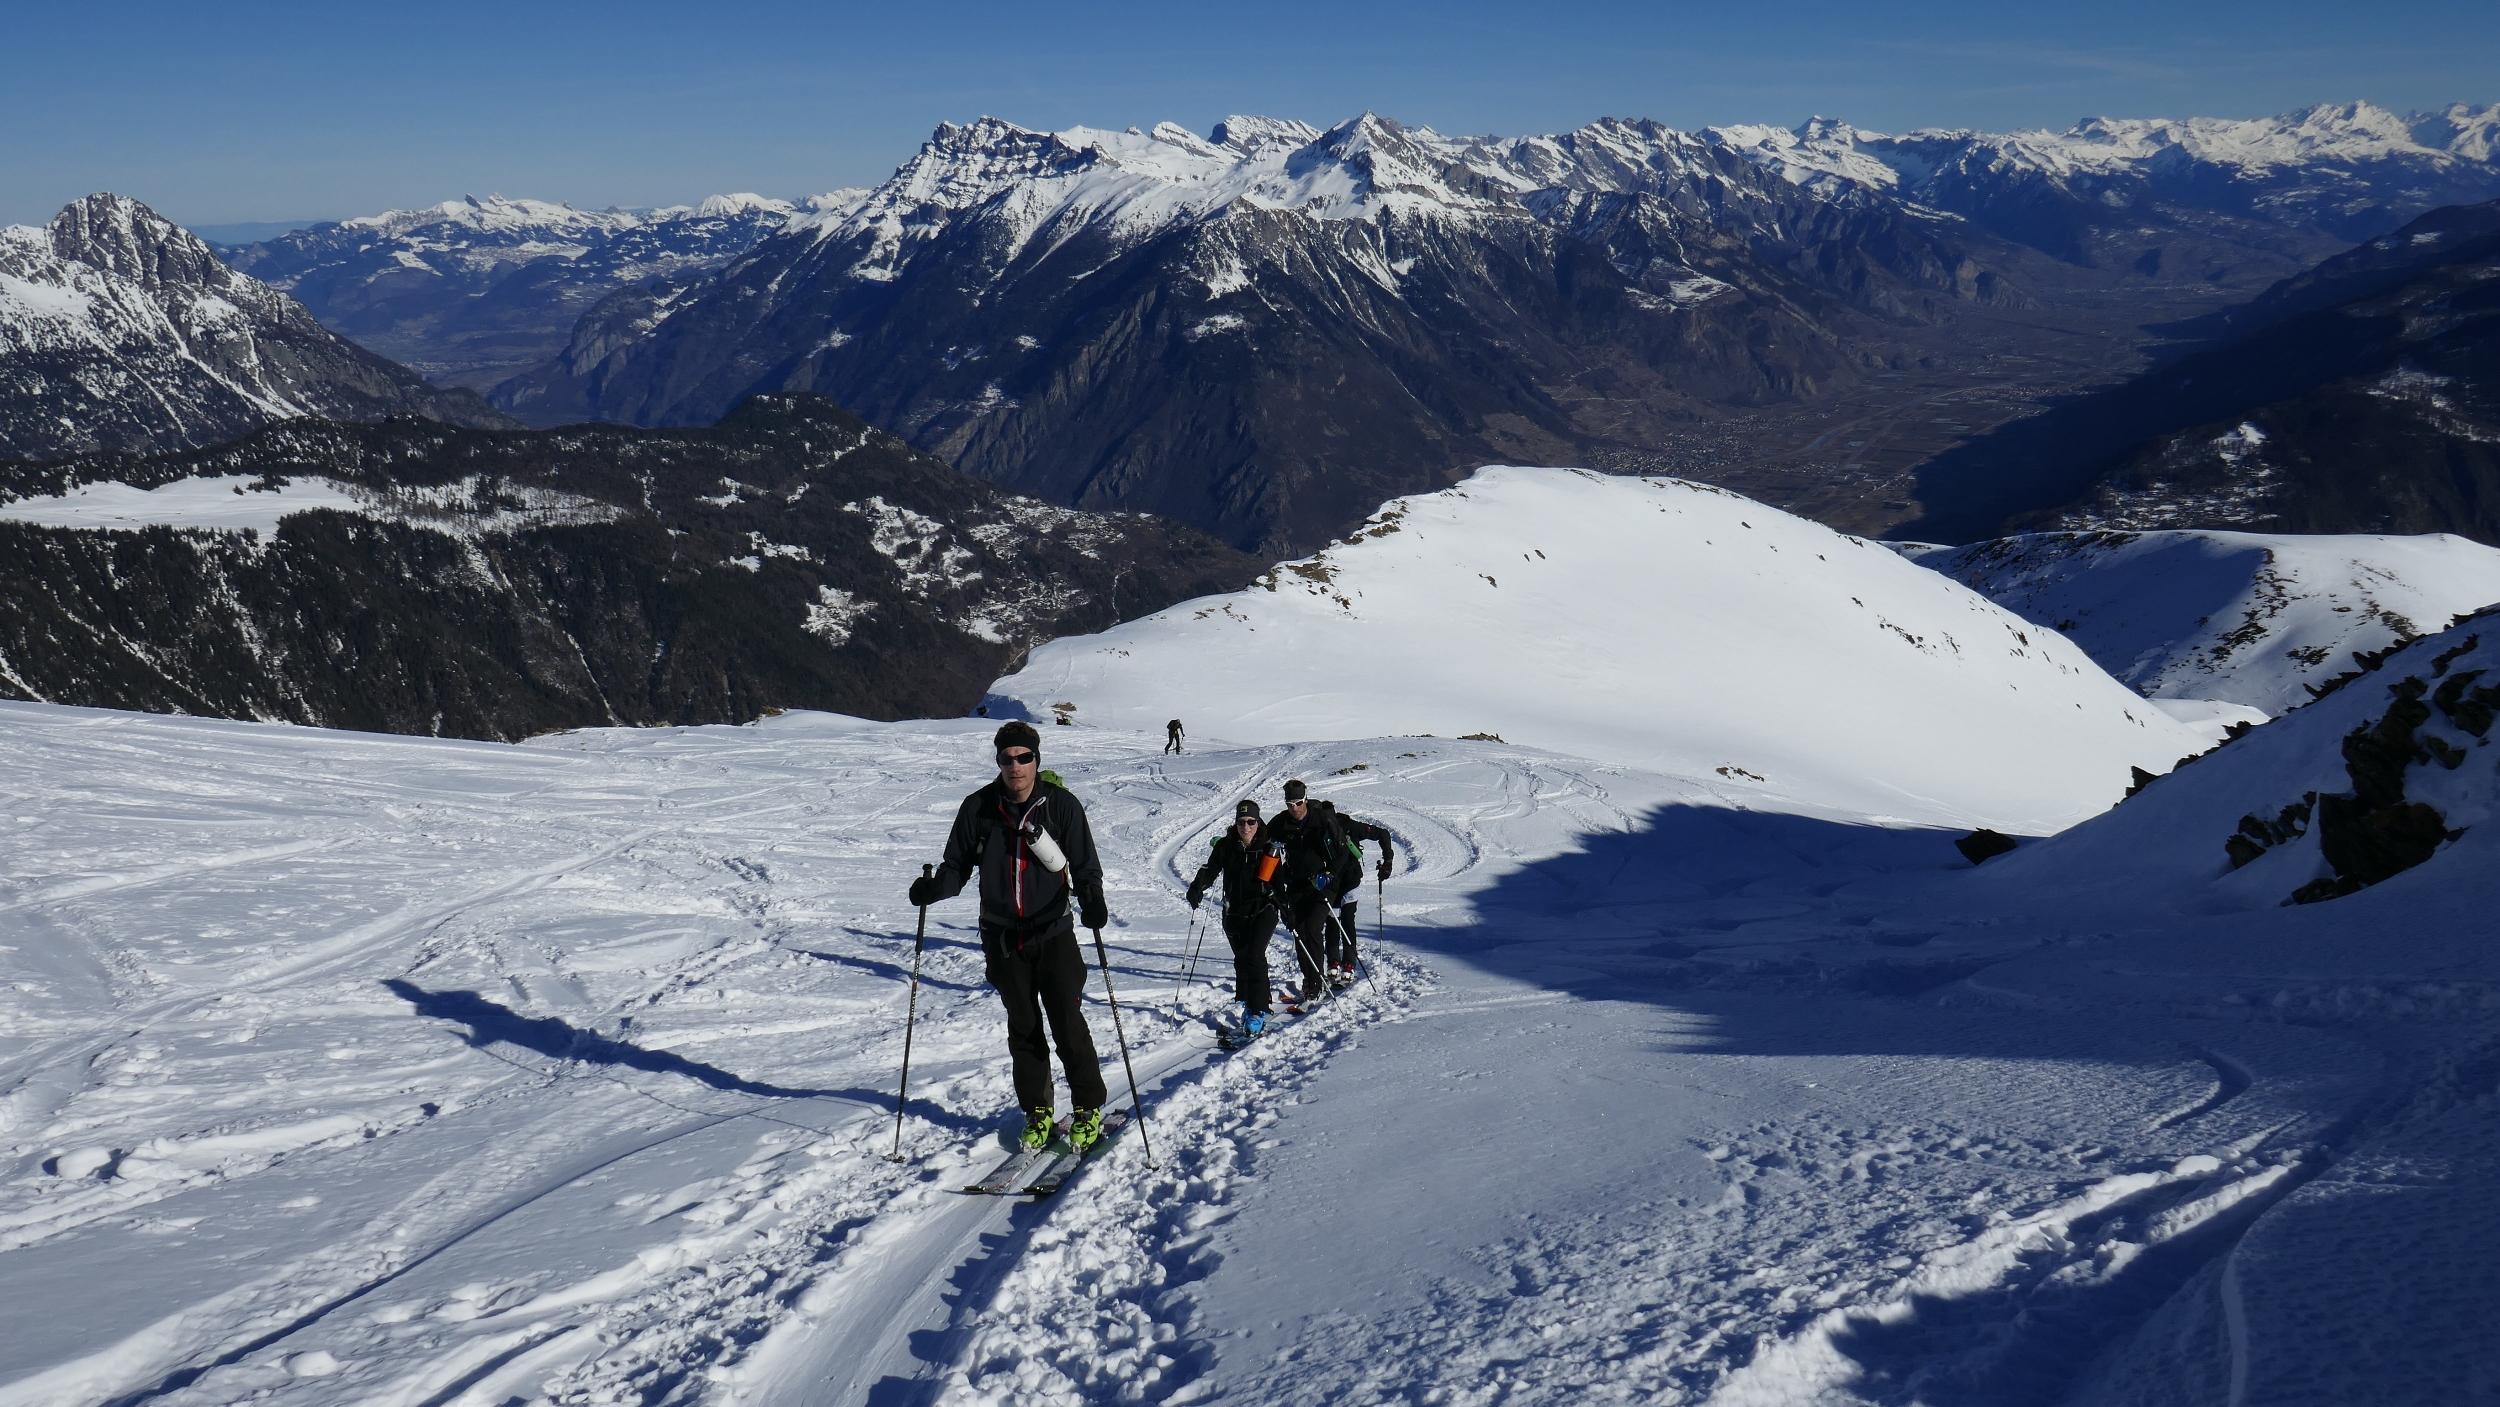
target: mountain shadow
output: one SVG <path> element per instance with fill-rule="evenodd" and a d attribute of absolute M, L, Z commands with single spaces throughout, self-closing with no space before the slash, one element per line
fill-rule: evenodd
<path fill-rule="evenodd" d="M 2330 259 L 2236 311 L 2181 328 L 2223 338 L 2107 390 L 2071 400 L 1939 455 L 1918 474 L 1923 516 L 1893 531 L 1896 538 L 1955 542 L 2039 528 L 2228 528 L 2304 532 L 2452 532 L 2500 543 L 2500 307 L 2500 202 L 2436 210 L 2389 236 Z"/>

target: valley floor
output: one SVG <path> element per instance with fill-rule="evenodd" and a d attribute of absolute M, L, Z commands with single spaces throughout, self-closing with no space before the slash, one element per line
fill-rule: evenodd
<path fill-rule="evenodd" d="M 932 909 L 901 1164 L 887 1162 L 912 944 L 903 890 L 987 767 L 987 722 L 883 724 L 795 713 L 743 728 L 586 732 L 510 747 L 0 704 L 0 819 L 11 839 L 0 930 L 0 1404 L 682 1402 L 2461 1402 L 2500 1383 L 2500 1324 L 2477 1263 L 2500 1239 L 2487 1063 L 2494 974 L 2480 958 L 2417 971 L 2363 934 L 2269 959 L 2263 912 L 2152 924 L 1978 896 L 1946 833 L 1742 811 L 1703 785 L 1496 744 L 1402 739 L 1155 754 L 1159 738 L 1048 728 L 1046 759 L 1088 804 L 1110 875 L 1112 969 L 1151 1124 L 1045 1203 L 955 1193 L 999 1154 L 1013 1101 L 967 899 Z M 1196 958 L 1180 888 L 1232 802 L 1296 776 L 1402 837 L 1369 983 L 1237 1054 L 1213 1047 L 1230 986 L 1219 933 Z M 1098 973 L 1091 1019 L 1115 1063 Z"/>

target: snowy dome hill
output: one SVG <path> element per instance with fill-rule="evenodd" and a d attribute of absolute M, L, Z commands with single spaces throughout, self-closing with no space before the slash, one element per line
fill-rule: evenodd
<path fill-rule="evenodd" d="M 2109 677 L 2072 643 L 1885 549 L 1721 490 L 1673 479 L 1612 477 L 1581 470 L 1494 467 L 1445 492 L 1392 501 L 1349 539 L 1313 557 L 1283 564 L 1240 593 L 1190 601 L 1102 634 L 1049 642 L 993 690 L 993 703 L 1083 725 L 1150 730 L 1178 715 L 1198 738 L 1253 743 L 1425 734 L 1496 734 L 1508 742 L 1682 775 L 1745 807 L 2044 833 L 2068 826 L 2119 799 L 2134 765 L 2161 772 L 2205 745 L 2190 731 Z"/>
<path fill-rule="evenodd" d="M 2120 680 L 2152 698 L 2225 700 L 2279 714 L 2310 701 L 2311 689 L 2352 668 L 2355 658 L 2444 626 L 2453 618 L 2500 601 L 2500 550 L 2448 533 L 2415 536 L 2163 530 L 2032 533 L 1949 548 L 1904 545 L 1904 554 L 1961 582 L 2024 618 L 2063 632 Z"/>

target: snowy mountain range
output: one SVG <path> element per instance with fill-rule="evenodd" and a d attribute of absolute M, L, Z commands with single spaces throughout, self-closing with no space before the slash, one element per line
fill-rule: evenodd
<path fill-rule="evenodd" d="M 220 252 L 230 265 L 296 297 L 326 325 L 445 384 L 484 389 L 558 354 L 579 317 L 608 293 L 628 286 L 684 280 L 727 264 L 800 214 L 842 210 L 865 193 L 851 190 L 792 202 L 750 194 L 716 195 L 695 204 L 646 210 L 579 211 L 565 205 L 524 199 L 462 197 L 433 206 L 319 224 Z"/>
<path fill-rule="evenodd" d="M 955 715 L 972 708 L 987 681 L 1039 641 L 1239 583 L 1257 564 L 1189 530 L 1138 516 L 1084 514 L 1014 497 L 956 472 L 813 396 L 760 397 L 705 430 L 476 431 L 405 418 L 374 426 L 292 419 L 222 448 L 159 457 L 93 456 L 0 472 L 1 693 L 18 698 L 502 740 L 587 724 L 741 721 L 784 707 L 830 707 L 868 716 Z"/>
<path fill-rule="evenodd" d="M 1390 497 L 1487 458 L 1554 459 L 1591 436 L 1635 441 L 1705 403 L 1807 396 L 1858 374 L 1860 354 L 1832 329 L 1855 318 L 1931 318 L 1943 304 L 2012 296 L 1951 223 L 1882 202 L 1827 200 L 1692 136 L 1647 123 L 1608 122 L 1556 139 L 1457 142 L 1369 114 L 1323 132 L 1300 123 L 1232 118 L 1205 138 L 1168 124 L 1149 132 L 1034 132 L 995 120 L 942 128 L 896 176 L 852 207 L 803 217 L 706 282 L 662 293 L 627 289 L 587 316 L 561 359 L 495 390 L 497 402 L 540 423 L 591 417 L 646 425 L 705 419 L 761 386 L 816 389 L 979 475 L 1066 504 L 1156 510 L 1266 552 L 1322 540 Z"/>
<path fill-rule="evenodd" d="M 1296 121 L 1231 117 L 1204 136 L 1179 128 L 1037 132 L 994 119 L 943 128 L 891 180 L 862 197 L 800 217 L 706 281 L 620 291 L 585 317 L 560 358 L 495 389 L 497 403 L 534 421 L 703 422 L 755 389 L 816 389 L 975 473 L 1060 502 L 1157 510 L 1269 553 L 1309 549 L 1392 495 L 1437 487 L 1485 460 L 1567 462 L 1658 443 L 1727 408 L 1807 402 L 1943 353 L 1933 330 L 1973 318 L 2047 346 L 2057 319 L 2126 291 L 2135 320 L 2209 309 L 2218 291 L 2248 291 L 2433 205 L 2500 194 L 2491 107 L 2401 119 L 2359 103 L 2254 123 L 2089 123 L 2065 133 L 1872 135 L 1834 123 L 1689 132 L 1611 118 L 1559 136 L 1455 138 L 1368 113 L 1324 131 Z"/>
<path fill-rule="evenodd" d="M 2500 150 L 2500 103 L 2399 115 L 2366 102 L 2318 105 L 2266 119 L 2090 119 L 2060 132 L 2033 130 L 2000 135 L 1961 130 L 1920 130 L 1896 136 L 1866 132 L 1820 117 L 1794 129 L 1747 127 L 1716 129 L 1712 133 L 1793 181 L 1827 189 L 1887 192 L 1927 208 L 1955 213 L 2004 236 L 2068 259 L 2091 262 L 2123 247 L 2127 226 L 2145 221 L 2190 227 L 2219 220 L 2350 243 L 2371 239 L 2427 208 L 2490 199 Z"/>
<path fill-rule="evenodd" d="M 56 457 L 99 450 L 145 452 L 205 445 L 233 438 L 274 420 L 313 415 L 360 421 L 412 414 L 469 426 L 513 423 L 467 391 L 446 390 L 328 330 L 293 299 L 222 264 L 208 246 L 132 199 L 97 193 L 66 207 L 49 225 L 0 228 L 0 459 Z"/>

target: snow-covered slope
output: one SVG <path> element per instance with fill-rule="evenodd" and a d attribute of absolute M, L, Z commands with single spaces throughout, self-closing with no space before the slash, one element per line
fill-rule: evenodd
<path fill-rule="evenodd" d="M 1971 870 L 1936 833 L 1731 808 L 1704 786 L 1518 747 L 1398 738 L 1157 755 L 1158 734 L 1046 728 L 1044 752 L 1088 805 L 1110 877 L 1108 950 L 1159 1166 L 1128 1140 L 1042 1205 L 955 1195 L 1016 1117 L 968 903 L 934 906 L 915 998 L 908 883 L 987 766 L 987 722 L 874 723 L 794 712 L 747 728 L 599 730 L 507 747 L 0 703 L 12 861 L 0 885 L 0 1403 L 325 1406 L 528 1401 L 810 1402 L 1451 1401 L 1821 1405 L 2078 1400 L 2104 1407 L 2191 1407 L 2237 1379 L 2244 1401 L 2443 1407 L 2497 1370 L 2487 1271 L 2500 1235 L 2488 1030 L 2500 879 L 2484 824 L 2410 873 L 2328 903 L 2278 907 L 2279 872 L 2248 894 L 2213 896 L 2214 824 L 2340 748 L 2337 696 L 2194 765 L 2077 831 Z M 1211 1049 L 1230 981 L 1177 895 L 1231 801 L 1297 775 L 1399 835 L 1385 934 L 1363 904 L 1371 983 L 1230 1057 Z M 918 1018 L 899 1166 L 893 1100 L 907 1005 Z M 1127 1094 L 1098 972 L 1086 1001 L 1114 1090 Z M 2486 748 L 2446 778 L 2491 787 Z"/>
<path fill-rule="evenodd" d="M 2112 675 L 2153 699 L 2221 699 L 2278 714 L 2308 701 L 2311 688 L 2351 668 L 2354 656 L 2445 627 L 2452 617 L 2500 601 L 2500 550 L 2456 536 L 2276 535 L 2218 531 L 2029 533 L 1955 548 L 1909 547 L 1904 554 L 1970 587 L 2027 620 L 2063 632 Z"/>
<path fill-rule="evenodd" d="M 143 451 L 175 449 L 226 440 L 270 421 L 309 415 L 362 420 L 409 413 L 477 426 L 510 423 L 470 394 L 439 391 L 414 374 L 339 337 L 284 294 L 222 265 L 206 245 L 132 199 L 97 193 L 67 207 L 46 227 L 0 228 L 0 458 L 51 458 L 92 450 Z"/>
<path fill-rule="evenodd" d="M 1509 742 L 1699 778 L 1748 806 L 1833 809 L 1929 824 L 1979 824 L 2037 833 L 2069 825 L 2116 800 L 2135 765 L 2159 772 L 2202 747 L 2195 734 L 2114 682 L 2076 646 L 1877 546 L 1704 485 L 1557 469 L 1493 468 L 1446 492 L 1392 502 L 1346 544 L 1278 568 L 1240 594 L 1190 601 L 1095 636 L 1053 640 L 992 689 L 996 702 L 1100 727 L 1144 730 L 1178 715 L 1196 736 L 1247 743 L 1407 734 L 1495 734 Z"/>
<path fill-rule="evenodd" d="M 616 288 L 699 275 L 740 255 L 799 215 L 844 209 L 866 192 L 839 191 L 794 202 L 743 193 L 657 209 L 584 211 L 545 201 L 469 196 L 431 206 L 315 225 L 219 252 L 229 264 L 297 297 L 325 324 L 446 383 L 484 390 L 515 371 L 554 356 L 583 312 Z"/>

